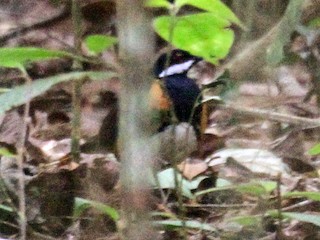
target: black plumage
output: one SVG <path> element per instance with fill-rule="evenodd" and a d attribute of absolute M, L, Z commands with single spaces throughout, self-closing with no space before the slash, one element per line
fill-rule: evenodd
<path fill-rule="evenodd" d="M 167 55 L 165 54 L 161 55 L 157 62 L 156 62 L 154 71 L 157 77 L 161 79 L 164 83 L 167 93 L 173 105 L 173 109 L 178 121 L 181 122 L 190 122 L 194 127 L 197 132 L 199 130 L 199 126 L 201 109 L 201 105 L 196 104 L 201 100 L 200 94 L 201 92 L 199 87 L 194 80 L 187 76 L 188 70 L 196 63 L 201 59 L 197 57 L 190 55 L 188 52 L 180 50 L 173 50 L 169 56 L 169 60 L 167 60 Z"/>

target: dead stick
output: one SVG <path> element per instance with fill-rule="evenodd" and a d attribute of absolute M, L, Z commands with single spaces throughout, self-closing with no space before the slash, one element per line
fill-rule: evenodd
<path fill-rule="evenodd" d="M 233 111 L 241 115 L 248 115 L 263 119 L 264 119 L 286 123 L 293 125 L 297 125 L 302 127 L 305 128 L 311 128 L 320 127 L 320 118 L 314 119 L 307 118 L 294 116 L 265 110 L 252 108 L 238 106 L 236 105 L 226 104 L 224 105 L 219 105 L 219 108 Z"/>

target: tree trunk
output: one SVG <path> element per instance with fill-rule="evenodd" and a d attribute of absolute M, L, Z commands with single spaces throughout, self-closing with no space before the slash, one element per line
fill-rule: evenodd
<path fill-rule="evenodd" d="M 151 26 L 151 15 L 143 7 L 143 1 L 139 0 L 119 0 L 117 3 L 117 12 L 120 56 L 123 68 L 121 79 L 122 80 L 120 98 L 120 126 L 119 131 L 120 137 L 119 146 L 122 165 L 121 178 L 123 219 L 122 232 L 122 239 L 139 240 L 154 239 L 154 236 L 147 213 L 150 206 L 150 199 L 148 181 L 151 171 L 153 156 L 152 146 L 149 143 L 149 138 L 151 134 L 150 124 L 151 118 L 148 101 L 148 95 L 152 80 L 151 77 L 152 57 L 154 56 L 154 35 Z"/>

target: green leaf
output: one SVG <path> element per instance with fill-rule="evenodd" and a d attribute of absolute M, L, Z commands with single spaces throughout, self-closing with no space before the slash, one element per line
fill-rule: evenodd
<path fill-rule="evenodd" d="M 234 187 L 232 186 L 222 186 L 224 187 L 219 187 L 209 188 L 205 190 L 199 191 L 194 194 L 196 197 L 206 194 L 214 192 L 222 191 L 225 190 L 234 189 Z"/>
<path fill-rule="evenodd" d="M 219 178 L 218 178 L 216 182 L 216 187 L 224 187 L 231 186 L 232 184 L 231 182 L 225 179 Z"/>
<path fill-rule="evenodd" d="M 175 3 L 178 8 L 180 8 L 185 5 L 190 5 L 192 6 L 208 12 L 212 13 L 219 18 L 227 20 L 233 23 L 235 23 L 241 26 L 243 26 L 241 22 L 236 16 L 224 3 L 219 0 L 176 0 Z"/>
<path fill-rule="evenodd" d="M 261 222 L 261 216 L 252 216 L 248 215 L 246 216 L 241 216 L 235 217 L 228 219 L 228 222 L 235 222 L 243 226 L 253 226 L 257 225 L 257 222 L 258 224 L 260 220 Z"/>
<path fill-rule="evenodd" d="M 12 157 L 16 157 L 16 154 L 12 153 L 9 149 L 5 147 L 1 147 L 0 150 L 0 156 Z"/>
<path fill-rule="evenodd" d="M 297 213 L 293 212 L 282 212 L 282 216 L 287 217 L 289 218 L 298 220 L 304 222 L 308 222 L 314 224 L 318 226 L 320 226 L 320 216 L 318 213 L 317 215 L 315 214 Z"/>
<path fill-rule="evenodd" d="M 8 212 L 14 212 L 13 208 L 7 206 L 2 204 L 0 204 L 0 209 L 5 211 Z"/>
<path fill-rule="evenodd" d="M 178 17 L 174 29 L 172 43 L 177 48 L 190 52 L 192 55 L 199 56 L 212 63 L 217 63 L 218 60 L 226 57 L 229 52 L 234 40 L 234 34 L 232 30 L 227 28 L 231 25 L 228 20 L 217 17 L 215 14 L 209 13 L 201 13 Z M 154 27 L 157 33 L 163 38 L 168 41 L 170 40 L 170 31 L 172 19 L 168 16 L 162 16 L 155 19 L 154 23 Z"/>
<path fill-rule="evenodd" d="M 238 190 L 239 192 L 252 194 L 258 196 L 265 195 L 263 194 L 268 194 L 276 188 L 277 184 L 276 182 L 272 181 L 250 181 L 252 182 L 236 185 L 231 185 L 225 184 L 224 186 L 211 188 L 201 191 L 197 192 L 193 195 L 198 196 L 205 194 L 218 191 L 233 189 Z"/>
<path fill-rule="evenodd" d="M 86 38 L 84 41 L 89 51 L 95 54 L 98 54 L 104 51 L 108 48 L 110 47 L 117 42 L 117 38 L 109 36 L 103 35 L 91 35 L 87 37 Z"/>
<path fill-rule="evenodd" d="M 311 223 L 315 225 L 320 226 L 320 216 L 318 213 L 314 214 L 301 213 L 291 212 L 283 212 L 280 214 L 284 217 L 292 219 L 295 219 L 299 221 Z M 273 217 L 277 218 L 278 216 L 278 214 L 276 210 L 272 210 L 267 212 L 269 213 L 268 214 Z"/>
<path fill-rule="evenodd" d="M 147 0 L 145 4 L 145 6 L 150 7 L 160 7 L 164 8 L 169 9 L 171 5 L 167 0 Z"/>
<path fill-rule="evenodd" d="M 272 191 L 276 188 L 277 184 L 276 182 L 272 181 L 252 181 L 252 182 L 245 184 L 241 184 L 236 187 L 237 190 L 241 192 L 246 193 L 252 194 L 258 196 L 259 196 L 270 193 Z"/>
<path fill-rule="evenodd" d="M 320 17 L 317 17 L 313 19 L 308 22 L 307 26 L 313 29 L 314 28 L 320 28 Z"/>
<path fill-rule="evenodd" d="M 294 0 L 290 1 L 285 13 L 285 14 L 278 28 L 278 31 L 275 39 L 273 43 L 270 47 L 267 52 L 267 60 L 268 64 L 275 65 L 279 64 L 282 60 L 284 57 L 284 51 L 283 47 L 290 41 L 290 38 L 292 33 L 296 28 L 300 21 L 302 3 L 305 2 L 302 0 Z"/>
<path fill-rule="evenodd" d="M 0 114 L 6 113 L 5 111 L 9 110 L 13 107 L 18 106 L 45 92 L 47 90 L 54 85 L 61 82 L 80 79 L 89 78 L 93 80 L 102 80 L 107 79 L 115 75 L 114 73 L 102 72 L 71 72 L 73 73 L 62 74 L 51 77 L 46 78 L 33 81 L 30 85 L 25 84 L 14 88 L 9 92 L 4 93 L 0 95 Z"/>
<path fill-rule="evenodd" d="M 320 193 L 318 192 L 287 192 L 289 193 L 285 193 L 283 197 L 303 197 L 316 201 L 320 201 Z"/>
<path fill-rule="evenodd" d="M 153 225 L 158 226 L 162 226 L 171 229 L 184 227 L 189 228 L 201 230 L 211 231 L 213 232 L 217 230 L 209 224 L 205 224 L 198 221 L 184 221 L 184 222 L 181 220 L 161 220 L 159 221 L 153 221 Z"/>
<path fill-rule="evenodd" d="M 8 92 L 12 89 L 9 88 L 0 88 L 0 93 Z"/>
<path fill-rule="evenodd" d="M 69 53 L 68 52 L 51 50 L 40 48 L 26 48 L 22 47 L 20 48 L 0 48 L 0 66 L 3 67 L 13 68 L 17 68 L 21 69 L 26 63 L 36 61 L 52 59 L 54 58 L 67 57 L 77 58 L 76 56 Z"/>
<path fill-rule="evenodd" d="M 89 200 L 82 198 L 76 198 L 75 201 L 74 208 L 73 217 L 77 219 L 78 218 L 83 214 L 83 212 L 89 208 L 94 208 L 101 212 L 102 213 L 107 215 L 113 219 L 115 221 L 119 220 L 120 217 L 118 211 L 115 209 L 105 204 L 98 202 Z"/>
<path fill-rule="evenodd" d="M 310 149 L 309 149 L 308 153 L 311 155 L 316 155 L 320 154 L 320 143 L 317 144 Z"/>

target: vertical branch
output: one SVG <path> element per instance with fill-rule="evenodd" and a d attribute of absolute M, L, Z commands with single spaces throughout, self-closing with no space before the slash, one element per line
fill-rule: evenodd
<path fill-rule="evenodd" d="M 82 79 L 78 79 L 73 81 L 72 107 L 73 116 L 72 121 L 72 142 L 71 153 L 74 161 L 78 162 L 80 157 L 80 139 L 81 135 L 80 131 L 81 123 L 81 97 Z M 81 11 L 80 6 L 77 0 L 72 0 L 72 15 L 74 34 L 74 42 L 75 52 L 80 55 L 81 53 L 81 42 L 82 34 L 81 19 L 82 21 L 81 15 Z M 73 68 L 76 70 L 81 70 L 82 68 L 81 62 L 78 60 L 74 60 L 74 64 Z"/>
<path fill-rule="evenodd" d="M 18 153 L 17 162 L 19 174 L 18 182 L 19 188 L 18 192 L 19 204 L 19 218 L 20 238 L 22 240 L 26 240 L 27 229 L 26 206 L 25 184 L 24 173 L 24 162 L 25 144 L 27 136 L 29 122 L 30 122 L 29 118 L 30 106 L 30 100 L 28 100 L 25 105 L 24 109 L 23 120 L 23 124 L 20 137 L 20 141 L 18 143 Z M 26 86 L 30 86 L 32 81 L 31 79 L 25 70 L 26 69 L 21 69 L 23 73 L 24 78 L 26 81 Z M 28 95 L 30 90 L 32 89 L 28 89 L 26 93 Z M 27 99 L 29 99 L 28 96 Z"/>
<path fill-rule="evenodd" d="M 153 239 L 152 229 L 149 221 L 147 212 L 150 206 L 149 185 L 148 180 L 152 171 L 153 147 L 150 143 L 151 127 L 151 122 L 150 107 L 148 103 L 149 90 L 151 86 L 151 66 L 154 53 L 154 36 L 151 26 L 151 16 L 146 11 L 143 6 L 144 1 L 138 0 L 119 0 L 117 3 L 117 11 L 120 57 L 123 64 L 122 81 L 120 96 L 120 126 L 119 130 L 120 140 L 120 155 L 122 163 L 121 182 L 123 197 L 122 203 L 124 227 L 121 232 L 123 239 L 138 240 Z"/>

